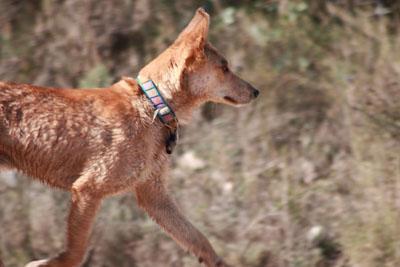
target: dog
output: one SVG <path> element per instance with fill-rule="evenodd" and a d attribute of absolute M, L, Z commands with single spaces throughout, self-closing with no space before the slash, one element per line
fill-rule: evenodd
<path fill-rule="evenodd" d="M 216 253 L 206 237 L 195 228 L 181 213 L 167 191 L 165 184 L 167 178 L 170 156 L 177 141 L 179 126 L 189 122 L 192 112 L 202 104 L 209 101 L 237 106 L 249 103 L 258 96 L 259 91 L 230 71 L 227 60 L 207 41 L 209 26 L 209 16 L 201 7 L 172 45 L 139 71 L 138 79 L 126 77 L 107 88 L 95 89 L 58 89 L 6 82 L 0 82 L 0 167 L 17 170 L 50 186 L 69 191 L 71 195 L 65 250 L 53 258 L 31 261 L 25 267 L 78 267 L 84 260 L 92 223 L 103 198 L 120 192 L 134 192 L 138 205 L 184 249 L 192 253 L 208 267 L 219 267 L 228 266 Z"/>

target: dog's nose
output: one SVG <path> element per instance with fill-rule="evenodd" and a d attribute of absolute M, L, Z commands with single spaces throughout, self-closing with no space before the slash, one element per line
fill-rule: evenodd
<path fill-rule="evenodd" d="M 253 92 L 253 97 L 256 98 L 257 98 L 260 93 L 257 89 L 254 89 Z"/>

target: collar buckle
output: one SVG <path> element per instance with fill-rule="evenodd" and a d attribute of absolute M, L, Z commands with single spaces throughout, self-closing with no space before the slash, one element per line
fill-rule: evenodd
<path fill-rule="evenodd" d="M 142 83 L 138 77 L 137 81 L 141 89 L 152 104 L 155 111 L 154 110 L 153 122 L 157 116 L 163 124 L 169 129 L 169 135 L 166 141 L 166 153 L 171 154 L 176 145 L 179 138 L 178 130 L 179 128 L 179 123 L 177 118 L 171 107 L 168 104 L 157 87 L 154 82 L 150 79 Z"/>

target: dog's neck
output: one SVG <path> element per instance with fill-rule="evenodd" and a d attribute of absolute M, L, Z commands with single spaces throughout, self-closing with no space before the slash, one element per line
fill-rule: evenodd
<path fill-rule="evenodd" d="M 161 62 L 158 62 L 157 71 L 152 71 L 151 63 L 144 68 L 139 73 L 140 80 L 152 80 L 176 115 L 181 125 L 182 124 L 187 124 L 191 118 L 194 110 L 200 106 L 204 102 L 203 99 L 195 96 L 188 89 L 185 80 L 183 70 L 179 68 L 179 64 L 168 63 L 164 68 L 159 66 Z M 164 69 L 168 71 L 159 71 Z"/>
<path fill-rule="evenodd" d="M 176 115 L 179 122 L 183 124 L 187 124 L 190 120 L 192 116 L 193 111 L 201 105 L 200 101 L 196 101 L 196 98 L 192 97 L 187 91 L 179 85 L 176 85 L 172 80 L 166 80 L 162 81 L 152 78 L 151 80 L 156 84 L 160 92 L 163 96 L 168 104 Z"/>

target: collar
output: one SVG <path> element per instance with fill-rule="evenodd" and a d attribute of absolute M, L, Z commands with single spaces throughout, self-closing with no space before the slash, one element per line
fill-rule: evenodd
<path fill-rule="evenodd" d="M 175 146 L 178 139 L 178 133 L 179 125 L 178 120 L 174 112 L 162 95 L 154 82 L 150 79 L 144 82 L 141 81 L 139 77 L 135 80 L 137 80 L 139 86 L 147 98 L 152 104 L 154 109 L 154 115 L 153 120 L 157 116 L 161 122 L 169 129 L 169 135 L 166 141 L 166 153 L 171 154 Z"/>

